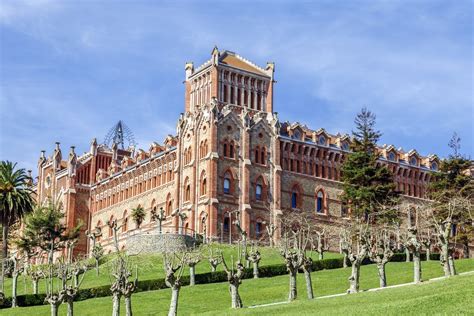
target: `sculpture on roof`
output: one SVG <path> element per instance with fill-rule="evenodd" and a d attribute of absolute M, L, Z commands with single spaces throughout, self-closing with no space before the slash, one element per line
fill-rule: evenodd
<path fill-rule="evenodd" d="M 124 149 L 132 147 L 135 148 L 137 144 L 135 141 L 134 136 L 132 132 L 125 123 L 121 120 L 116 124 L 112 127 L 107 134 L 104 140 L 104 144 L 111 147 L 115 144 L 119 147 L 117 148 Z"/>

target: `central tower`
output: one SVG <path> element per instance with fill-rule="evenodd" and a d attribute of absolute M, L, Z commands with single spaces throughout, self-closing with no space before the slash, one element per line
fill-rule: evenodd
<path fill-rule="evenodd" d="M 273 112 L 273 94 L 274 72 L 274 63 L 267 63 L 265 70 L 233 52 L 227 51 L 220 52 L 216 46 L 211 53 L 211 58 L 195 70 L 192 62 L 186 63 L 185 68 L 186 75 L 185 86 L 185 112 L 193 112 L 202 105 L 209 104 L 214 97 L 221 106 L 227 104 L 244 108 L 252 112 Z"/>

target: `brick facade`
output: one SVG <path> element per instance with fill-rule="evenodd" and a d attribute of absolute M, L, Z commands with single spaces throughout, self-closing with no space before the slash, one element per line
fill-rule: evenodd
<path fill-rule="evenodd" d="M 219 52 L 215 47 L 208 62 L 195 69 L 193 63 L 187 63 L 185 69 L 185 112 L 178 118 L 176 135 L 167 137 L 162 145 L 153 143 L 148 150 L 108 148 L 93 140 L 89 152 L 78 157 L 72 147 L 67 160 L 63 160 L 59 143 L 51 157 L 46 157 L 43 152 L 38 164 L 38 181 L 36 189 L 40 203 L 53 195 L 63 202 L 67 224 L 71 227 L 79 218 L 85 223 L 84 230 L 100 227 L 103 234 L 99 242 L 110 252 L 112 240 L 107 223 L 111 219 L 117 219 L 123 226 L 120 236 L 120 246 L 125 248 L 129 236 L 155 229 L 156 223 L 151 220 L 151 210 L 164 208 L 167 218 L 163 225 L 168 232 L 183 230 L 186 234 L 203 233 L 203 219 L 208 237 L 217 240 L 228 240 L 230 232 L 238 235 L 232 223 L 239 210 L 242 225 L 251 239 L 266 238 L 265 226 L 272 222 L 278 225 L 278 218 L 289 212 L 311 211 L 316 213 L 322 223 L 337 225 L 347 214 L 339 199 L 341 193 L 340 168 L 349 147 L 349 135 L 331 135 L 323 129 L 313 130 L 298 123 L 281 122 L 273 109 L 273 89 L 275 64 L 269 63 L 263 69 L 230 51 Z M 436 170 L 439 163 L 437 156 L 422 157 L 415 151 L 404 152 L 391 146 L 384 146 L 379 149 L 381 154 L 380 163 L 388 165 L 393 172 L 397 187 L 413 204 L 424 199 L 431 171 Z M 137 229 L 131 217 L 132 209 L 140 205 L 145 208 L 147 215 L 141 228 Z M 77 247 L 78 252 L 90 251 L 85 237 Z M 187 215 L 182 224 L 175 215 L 177 210 Z"/>

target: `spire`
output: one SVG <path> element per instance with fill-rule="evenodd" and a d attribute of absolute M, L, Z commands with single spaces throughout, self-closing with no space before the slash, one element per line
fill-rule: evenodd
<path fill-rule="evenodd" d="M 214 65 L 218 65 L 219 63 L 219 51 L 217 47 L 218 46 L 214 46 L 214 47 L 211 53 L 212 59 L 212 64 Z"/>
<path fill-rule="evenodd" d="M 90 151 L 91 154 L 95 156 L 97 152 L 97 139 L 95 138 L 93 138 L 91 142 Z"/>
<path fill-rule="evenodd" d="M 71 176 L 75 175 L 76 171 L 77 163 L 77 156 L 75 152 L 75 146 L 71 146 L 70 149 L 69 157 L 68 162 L 68 170 L 69 176 Z"/>

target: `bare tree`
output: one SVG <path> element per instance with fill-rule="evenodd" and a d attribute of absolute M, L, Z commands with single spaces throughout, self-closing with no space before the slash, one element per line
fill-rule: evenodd
<path fill-rule="evenodd" d="M 261 261 L 261 255 L 257 247 L 253 244 L 251 246 L 250 252 L 247 253 L 246 256 L 247 261 L 251 262 L 253 266 L 253 274 L 254 278 L 259 278 L 259 270 L 258 270 L 260 259 Z"/>
<path fill-rule="evenodd" d="M 417 234 L 417 230 L 416 226 L 410 226 L 408 229 L 408 240 L 406 246 L 410 251 L 413 255 L 414 271 L 414 282 L 417 283 L 421 282 L 421 243 L 418 238 Z"/>
<path fill-rule="evenodd" d="M 165 275 L 165 282 L 168 287 L 172 289 L 172 293 L 169 311 L 167 316 L 173 316 L 177 315 L 179 294 L 182 285 L 181 280 L 183 273 L 187 254 L 185 252 L 180 258 L 175 254 L 172 256 L 165 254 L 163 256 L 163 260 Z"/>
<path fill-rule="evenodd" d="M 191 252 L 189 252 L 185 257 L 185 264 L 189 266 L 190 272 L 190 286 L 194 286 L 195 284 L 195 267 L 201 260 L 202 258 L 201 253 L 198 249 Z"/>
<path fill-rule="evenodd" d="M 217 250 L 217 254 L 215 255 L 213 254 L 213 250 L 211 247 L 209 250 L 209 255 L 208 260 L 211 267 L 211 272 L 216 272 L 217 267 L 221 262 L 222 264 L 222 252 L 219 250 Z"/>
<path fill-rule="evenodd" d="M 391 242 L 389 232 L 385 229 L 376 234 L 371 240 L 371 245 L 369 255 L 370 260 L 376 264 L 378 271 L 380 287 L 386 287 L 387 283 L 386 279 L 385 266 L 390 260 L 393 256 L 394 252 L 393 251 L 394 247 Z"/>
<path fill-rule="evenodd" d="M 314 238 L 312 238 L 312 247 L 319 255 L 319 260 L 323 260 L 324 256 L 324 252 L 328 251 L 329 250 L 329 246 L 330 245 L 325 242 L 326 234 L 326 230 L 327 229 L 323 228 L 319 230 L 314 230 L 314 235 L 313 233 Z"/>
<path fill-rule="evenodd" d="M 428 229 L 425 234 L 423 238 L 422 236 L 421 242 L 426 251 L 426 261 L 431 261 L 431 248 L 432 244 L 431 231 L 432 230 Z"/>
<path fill-rule="evenodd" d="M 343 268 L 347 268 L 348 266 L 348 257 L 347 252 L 343 251 L 344 244 L 345 240 L 349 237 L 345 236 L 345 235 L 347 231 L 345 230 L 341 230 L 339 234 L 339 243 L 340 253 L 344 254 L 343 255 Z"/>
<path fill-rule="evenodd" d="M 74 316 L 74 311 L 73 304 L 74 300 L 77 295 L 80 285 L 81 285 L 85 275 L 85 273 L 81 273 L 80 276 L 78 275 L 76 280 L 76 271 L 82 264 L 77 262 L 71 263 L 66 260 L 60 260 L 57 266 L 57 275 L 61 282 L 61 288 L 59 292 L 59 298 L 62 302 L 66 302 L 67 306 L 67 316 Z M 70 280 L 73 279 L 73 282 Z"/>
<path fill-rule="evenodd" d="M 348 230 L 343 232 L 343 238 L 342 249 L 351 264 L 352 268 L 351 276 L 349 278 L 349 285 L 348 293 L 357 293 L 359 290 L 360 266 L 368 254 L 370 246 L 369 237 L 369 231 L 367 223 L 354 222 L 349 228 Z"/>
<path fill-rule="evenodd" d="M 97 246 L 96 244 L 92 250 L 92 256 L 95 260 L 96 275 L 99 276 L 99 264 L 100 260 L 103 256 L 104 255 L 104 251 L 103 247 L 99 244 Z"/>
<path fill-rule="evenodd" d="M 11 305 L 12 308 L 17 307 L 17 291 L 18 277 L 24 270 L 24 264 L 22 260 L 22 258 L 18 257 L 18 253 L 16 253 L 11 256 L 9 263 L 11 265 L 12 285 L 12 298 Z"/>
<path fill-rule="evenodd" d="M 94 230 L 90 231 L 87 230 L 85 233 L 89 240 L 90 239 L 92 243 L 92 244 L 90 249 L 92 250 L 90 254 L 91 257 L 94 257 L 93 252 L 96 247 L 96 243 L 99 237 L 100 238 L 102 236 L 102 232 L 100 227 L 96 227 Z"/>
<path fill-rule="evenodd" d="M 41 266 L 39 265 L 33 265 L 27 270 L 27 274 L 30 278 L 32 282 L 33 286 L 33 294 L 38 294 L 38 286 L 39 280 L 45 278 L 45 274 Z"/>
<path fill-rule="evenodd" d="M 162 208 L 161 206 L 160 211 L 157 215 L 156 210 L 156 208 L 153 208 L 151 212 L 151 220 L 153 221 L 157 221 L 158 223 L 158 228 L 159 234 L 162 234 L 162 225 L 163 221 L 165 221 L 167 217 L 166 216 L 163 207 Z"/>
<path fill-rule="evenodd" d="M 227 275 L 227 279 L 229 283 L 229 287 L 231 298 L 231 308 L 242 308 L 243 304 L 239 292 L 239 287 L 242 282 L 242 278 L 244 277 L 244 273 L 245 269 L 240 260 L 241 256 L 240 249 L 240 244 L 238 247 L 238 255 L 239 261 L 238 259 L 235 265 L 235 270 L 234 265 L 233 255 L 231 258 L 231 265 L 230 270 L 226 263 L 223 255 L 221 256 L 221 260 L 225 271 Z"/>
<path fill-rule="evenodd" d="M 135 292 L 138 280 L 138 274 L 136 265 L 135 267 L 135 278 L 133 281 L 129 281 L 129 279 L 132 275 L 131 269 L 132 270 L 131 266 L 129 262 L 129 257 L 121 254 L 117 252 L 117 257 L 110 263 L 112 282 L 111 289 L 113 300 L 112 316 L 120 316 L 120 301 L 122 296 L 124 297 L 126 310 L 126 315 L 131 316 L 132 312 L 131 295 Z"/>
<path fill-rule="evenodd" d="M 282 244 L 281 254 L 284 258 L 289 276 L 289 291 L 288 300 L 291 301 L 297 299 L 297 276 L 298 270 L 302 268 L 306 260 L 306 250 L 310 241 L 310 237 L 311 233 L 308 219 L 303 216 L 292 217 L 288 215 L 282 223 L 284 230 L 284 240 Z M 305 279 L 308 289 L 308 284 L 310 284 L 312 293 L 311 277 L 311 273 L 305 273 Z"/>

